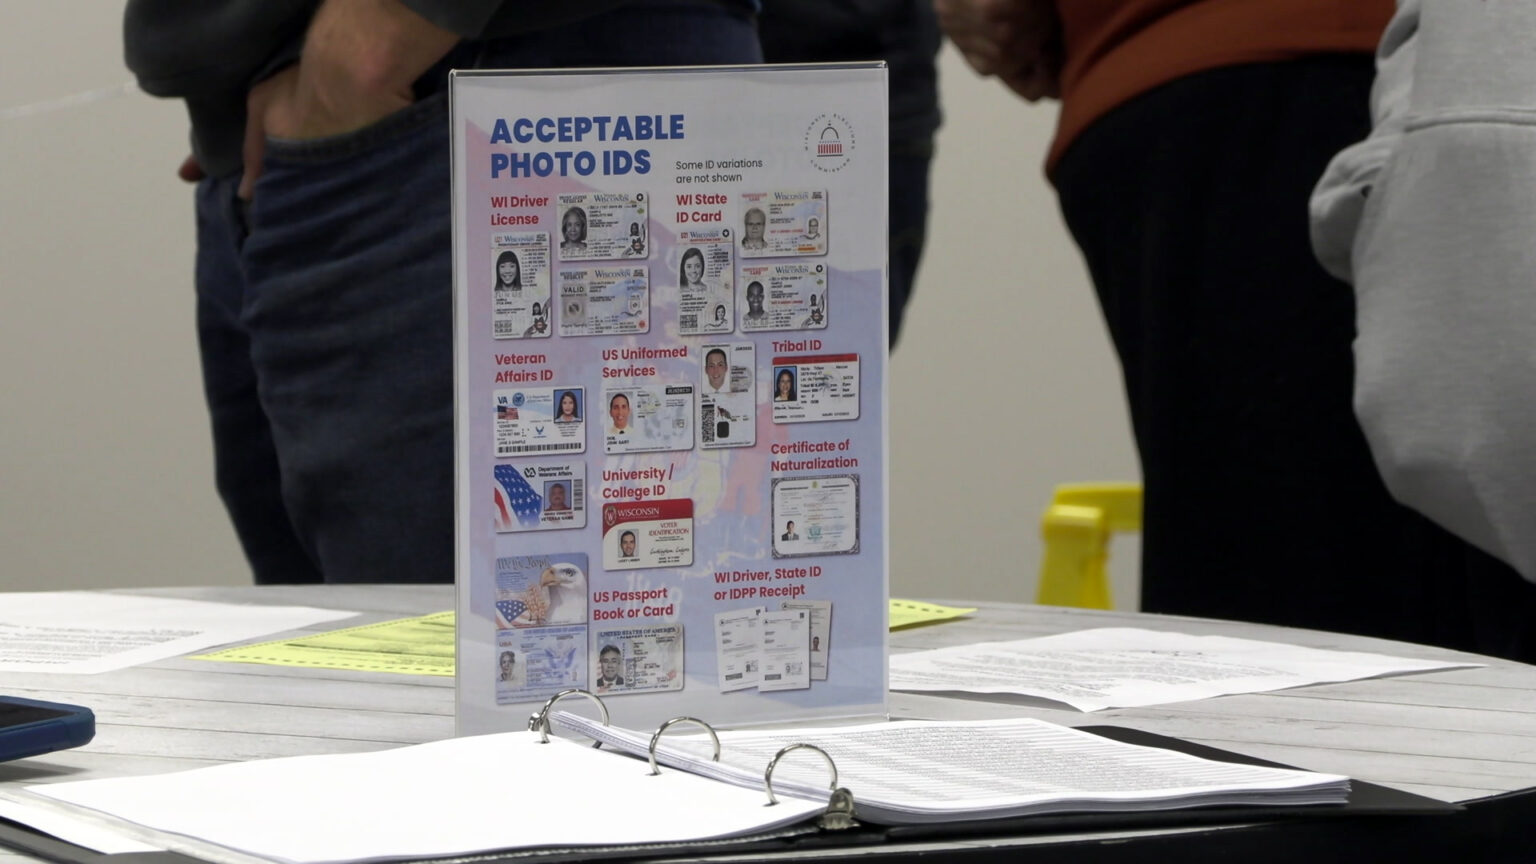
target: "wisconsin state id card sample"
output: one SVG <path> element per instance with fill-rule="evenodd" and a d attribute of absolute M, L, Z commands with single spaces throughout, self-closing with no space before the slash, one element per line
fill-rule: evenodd
<path fill-rule="evenodd" d="M 451 78 L 454 201 L 458 638 L 456 707 L 461 735 L 523 728 L 532 710 L 565 688 L 599 693 L 615 722 L 647 726 L 684 714 L 722 725 L 885 713 L 887 561 L 886 402 L 886 92 L 881 64 L 555 72 L 454 72 Z"/>

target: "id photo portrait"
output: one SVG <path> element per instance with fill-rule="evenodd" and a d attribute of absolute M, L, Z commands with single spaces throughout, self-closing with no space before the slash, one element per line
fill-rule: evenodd
<path fill-rule="evenodd" d="M 621 392 L 610 396 L 608 409 L 610 420 L 610 434 L 619 434 L 627 432 L 630 426 L 631 410 L 631 404 L 628 394 Z"/>
<path fill-rule="evenodd" d="M 566 210 L 561 219 L 561 234 L 562 238 L 560 249 L 562 253 L 577 253 L 586 251 L 587 245 L 588 220 L 585 210 L 578 206 L 573 206 Z"/>
<path fill-rule="evenodd" d="M 760 208 L 752 207 L 745 212 L 743 219 L 743 235 L 741 245 L 744 250 L 759 251 L 767 249 L 768 245 L 765 238 L 767 219 L 766 213 Z"/>
<path fill-rule="evenodd" d="M 703 290 L 707 287 L 703 280 L 706 267 L 704 255 L 698 247 L 690 247 L 683 252 L 679 268 L 679 280 L 681 288 L 699 291 Z"/>
<path fill-rule="evenodd" d="M 780 366 L 775 368 L 775 383 L 773 401 L 778 402 L 793 402 L 798 400 L 797 393 L 797 373 L 795 367 Z"/>
<path fill-rule="evenodd" d="M 522 289 L 520 261 L 514 250 L 508 249 L 499 253 L 496 260 L 494 276 L 495 291 L 518 291 Z"/>
<path fill-rule="evenodd" d="M 582 409 L 581 402 L 581 391 L 574 389 L 559 391 L 553 421 L 558 423 L 580 422 Z"/>
<path fill-rule="evenodd" d="M 565 482 L 557 481 L 546 484 L 545 505 L 545 512 L 562 512 L 571 510 L 569 491 Z"/>

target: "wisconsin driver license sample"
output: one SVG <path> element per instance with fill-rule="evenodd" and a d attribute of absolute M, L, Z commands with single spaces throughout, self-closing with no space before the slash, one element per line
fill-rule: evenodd
<path fill-rule="evenodd" d="M 650 304 L 648 272 L 646 267 L 625 267 L 560 268 L 559 336 L 606 336 L 648 333 Z"/>
<path fill-rule="evenodd" d="M 496 339 L 543 338 L 552 335 L 548 327 L 550 294 L 549 234 L 543 232 L 514 234 L 497 234 L 492 238 L 493 296 L 493 334 Z"/>
<path fill-rule="evenodd" d="M 557 212 L 560 226 L 559 260 L 563 261 L 606 260 L 647 256 L 649 231 L 645 193 L 633 194 L 604 192 L 563 194 L 558 196 Z M 573 239 L 566 234 L 566 226 L 579 225 L 581 232 Z"/>

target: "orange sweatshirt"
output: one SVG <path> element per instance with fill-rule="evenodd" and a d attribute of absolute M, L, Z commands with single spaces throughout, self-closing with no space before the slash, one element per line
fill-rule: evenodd
<path fill-rule="evenodd" d="M 1062 106 L 1057 131 L 1046 162 L 1048 175 L 1074 138 L 1105 112 L 1142 93 L 1190 73 L 1245 63 L 1279 61 L 1319 53 L 1372 53 L 1394 9 L 1394 0 L 1057 0 L 1065 58 L 1061 76 Z"/>

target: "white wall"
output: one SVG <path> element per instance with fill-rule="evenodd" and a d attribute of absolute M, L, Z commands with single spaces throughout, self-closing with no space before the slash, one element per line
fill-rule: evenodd
<path fill-rule="evenodd" d="M 191 189 L 173 177 L 187 146 L 181 107 L 136 93 L 111 92 L 92 102 L 19 116 L 17 109 L 127 82 L 120 49 L 120 0 L 29 1 L 23 22 L 12 4 L 0 34 L 0 537 L 0 589 L 248 583 L 249 576 L 212 486 L 207 420 L 202 406 L 193 328 Z M 942 86 L 947 118 L 935 167 L 929 246 L 901 346 L 892 360 L 892 591 L 898 595 L 1023 600 L 1033 597 L 1040 513 L 1057 481 L 1137 478 L 1116 368 L 1083 269 L 1039 169 L 1056 114 L 1052 108 L 1023 106 L 995 85 L 978 81 L 946 51 Z M 1135 543 L 1115 546 L 1117 606 L 1134 607 Z"/>
<path fill-rule="evenodd" d="M 1080 255 L 1069 238 L 1041 166 L 1057 119 L 1054 103 L 1029 106 L 998 85 L 977 79 L 947 45 L 941 63 L 941 94 L 946 117 L 934 170 L 929 243 L 901 342 L 892 358 L 892 594 L 907 596 L 957 596 L 1024 601 L 1033 600 L 1040 555 L 1037 524 L 1056 482 L 1139 479 L 1117 367 Z M 1133 538 L 1112 546 L 1113 591 L 1118 608 L 1136 608 L 1138 545 Z"/>
<path fill-rule="evenodd" d="M 202 409 L 192 324 L 192 222 L 190 192 L 173 174 L 187 150 L 184 114 L 177 106 L 135 95 L 0 121 L 0 406 L 0 588 L 51 588 L 248 582 L 249 577 L 212 488 L 207 423 Z M 128 82 L 121 58 L 121 3 L 90 0 L 7 2 L 0 44 L 0 111 Z"/>

